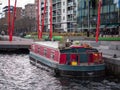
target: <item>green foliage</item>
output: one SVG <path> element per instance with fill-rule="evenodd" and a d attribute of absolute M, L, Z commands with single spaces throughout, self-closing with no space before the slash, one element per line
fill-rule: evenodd
<path fill-rule="evenodd" d="M 120 37 L 99 37 L 99 40 L 102 41 L 120 41 Z"/>

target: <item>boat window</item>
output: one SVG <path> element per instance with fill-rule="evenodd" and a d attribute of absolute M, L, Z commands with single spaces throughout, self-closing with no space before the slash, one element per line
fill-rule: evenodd
<path fill-rule="evenodd" d="M 64 53 L 77 53 L 77 49 L 71 48 L 69 49 L 62 50 L 59 52 Z"/>
<path fill-rule="evenodd" d="M 60 51 L 62 53 L 71 53 L 72 51 L 72 49 L 65 49 Z"/>
<path fill-rule="evenodd" d="M 51 54 L 51 59 L 54 59 L 55 56 L 53 52 Z"/>
<path fill-rule="evenodd" d="M 45 57 L 47 53 L 47 49 L 45 47 L 44 52 Z"/>
<path fill-rule="evenodd" d="M 38 47 L 38 53 L 40 53 L 40 47 Z"/>
<path fill-rule="evenodd" d="M 59 52 L 64 53 L 77 53 L 86 52 L 85 48 L 71 48 L 69 49 L 62 50 Z"/>
<path fill-rule="evenodd" d="M 74 48 L 76 49 L 76 53 L 81 53 L 86 52 L 85 48 Z"/>
<path fill-rule="evenodd" d="M 35 45 L 32 45 L 32 50 L 35 50 Z"/>
<path fill-rule="evenodd" d="M 86 48 L 86 51 L 89 52 L 98 52 L 98 50 L 94 48 Z"/>
<path fill-rule="evenodd" d="M 93 48 L 70 48 L 68 49 L 60 50 L 61 53 L 80 53 L 93 52 L 98 52 L 98 50 Z"/>

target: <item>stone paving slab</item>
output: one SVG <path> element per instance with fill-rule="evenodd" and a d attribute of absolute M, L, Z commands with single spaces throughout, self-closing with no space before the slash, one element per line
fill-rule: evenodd
<path fill-rule="evenodd" d="M 0 44 L 0 49 L 10 49 L 14 48 L 15 49 L 26 48 L 26 49 L 30 48 L 30 45 L 35 41 L 31 39 L 26 39 L 14 36 L 12 41 L 9 41 L 9 37 L 7 36 L 3 36 L 1 37 L 0 35 L 1 39 Z"/>
<path fill-rule="evenodd" d="M 113 50 L 117 50 L 118 46 L 119 45 L 109 45 L 109 49 Z"/>
<path fill-rule="evenodd" d="M 120 57 L 116 58 L 114 58 L 111 56 L 107 55 L 103 55 L 104 60 L 109 63 L 115 64 L 119 66 L 120 66 Z"/>
<path fill-rule="evenodd" d="M 34 41 L 0 41 L 0 45 L 31 45 L 33 42 Z"/>
<path fill-rule="evenodd" d="M 101 50 L 100 50 L 103 54 L 113 56 L 116 54 L 118 58 L 119 56 L 120 58 L 120 50 L 111 50 L 107 49 L 103 49 Z"/>
<path fill-rule="evenodd" d="M 15 36 L 13 36 L 13 40 L 11 41 L 33 41 L 33 39 L 27 39 Z M 9 36 L 5 35 L 6 36 L 1 36 L 0 35 L 1 41 L 9 41 Z"/>

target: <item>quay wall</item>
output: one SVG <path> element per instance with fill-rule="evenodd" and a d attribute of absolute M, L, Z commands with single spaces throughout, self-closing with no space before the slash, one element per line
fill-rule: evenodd
<path fill-rule="evenodd" d="M 0 50 L 10 50 L 11 48 L 11 50 L 15 49 L 13 50 L 18 49 L 30 49 L 30 45 L 34 42 L 33 41 L 32 39 L 26 39 L 18 37 L 13 36 L 13 40 L 11 41 L 9 41 L 9 37 L 7 36 L 0 36 Z"/>
<path fill-rule="evenodd" d="M 112 74 L 119 77 L 120 79 L 120 41 L 100 41 L 97 43 L 94 41 L 85 41 L 81 40 L 80 43 L 86 43 L 92 46 L 93 48 L 97 48 L 99 51 L 103 53 L 103 58 L 105 62 L 106 66 L 106 72 L 110 74 Z"/>

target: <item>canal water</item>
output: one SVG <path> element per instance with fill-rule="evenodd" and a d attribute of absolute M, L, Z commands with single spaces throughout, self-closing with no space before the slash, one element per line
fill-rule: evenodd
<path fill-rule="evenodd" d="M 31 64 L 30 65 L 29 58 L 28 54 L 0 54 L 0 90 L 120 90 L 120 83 L 118 79 L 113 77 L 107 78 L 106 77 L 103 79 L 98 81 L 90 80 L 85 80 L 69 78 L 62 77 L 58 77 L 54 76 L 53 71 L 48 68 L 44 66 L 41 65 L 41 68 L 38 68 Z M 114 79 L 109 79 L 112 78 Z"/>

